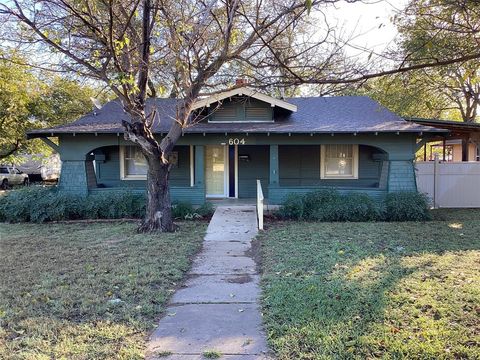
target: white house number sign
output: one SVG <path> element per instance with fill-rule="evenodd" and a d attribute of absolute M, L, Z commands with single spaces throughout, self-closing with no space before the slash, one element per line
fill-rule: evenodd
<path fill-rule="evenodd" d="M 228 144 L 231 145 L 245 145 L 246 143 L 245 139 L 243 138 L 231 138 L 228 140 Z"/>

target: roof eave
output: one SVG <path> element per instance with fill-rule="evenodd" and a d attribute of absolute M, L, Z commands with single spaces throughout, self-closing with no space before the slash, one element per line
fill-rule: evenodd
<path fill-rule="evenodd" d="M 192 110 L 196 110 L 201 108 L 210 107 L 211 104 L 216 103 L 233 96 L 237 96 L 245 95 L 270 104 L 272 107 L 276 106 L 287 110 L 293 112 L 297 112 L 297 106 L 293 104 L 287 102 L 261 93 L 254 89 L 246 87 L 240 87 L 233 89 L 222 92 L 197 101 L 193 104 Z"/>
<path fill-rule="evenodd" d="M 446 120 L 433 119 L 413 118 L 405 118 L 406 121 L 417 124 L 422 126 L 426 126 L 438 129 L 442 129 L 451 132 L 451 131 L 462 132 L 480 132 L 480 123 L 468 123 L 456 121 Z"/>
<path fill-rule="evenodd" d="M 186 134 L 222 134 L 226 133 L 235 134 L 275 134 L 279 135 L 283 134 L 287 135 L 291 134 L 302 135 L 307 135 L 314 134 L 318 135 L 333 134 L 397 134 L 418 134 L 431 133 L 440 134 L 449 133 L 449 130 L 435 128 L 431 129 L 419 129 L 397 130 L 370 130 L 360 131 L 350 130 L 346 131 L 330 130 L 321 131 L 309 130 L 294 130 L 280 131 L 276 129 L 261 129 L 257 130 L 253 129 L 246 130 L 238 129 L 190 129 L 183 132 Z M 33 131 L 27 132 L 27 139 L 30 139 L 46 137 L 57 137 L 61 135 L 82 134 L 123 134 L 124 130 L 109 130 L 87 131 L 83 130 L 73 131 L 46 130 L 48 131 Z M 155 134 L 164 134 L 168 132 L 168 130 L 158 130 L 152 132 Z"/>

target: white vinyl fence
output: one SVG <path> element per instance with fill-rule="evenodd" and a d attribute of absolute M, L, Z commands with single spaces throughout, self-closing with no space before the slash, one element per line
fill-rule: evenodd
<path fill-rule="evenodd" d="M 264 229 L 264 197 L 262 188 L 260 180 L 257 180 L 257 202 L 256 207 L 257 213 L 258 227 L 259 231 Z"/>
<path fill-rule="evenodd" d="M 437 160 L 429 162 L 419 162 L 415 163 L 417 184 L 419 192 L 426 193 L 431 199 L 434 207 L 447 208 L 475 208 L 480 207 L 480 162 L 440 162 Z"/>

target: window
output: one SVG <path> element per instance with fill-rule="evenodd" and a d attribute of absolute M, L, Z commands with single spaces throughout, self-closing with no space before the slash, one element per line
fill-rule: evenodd
<path fill-rule="evenodd" d="M 143 180 L 147 178 L 147 174 L 148 166 L 146 160 L 141 151 L 139 147 L 135 146 L 120 146 L 120 171 L 121 179 L 126 180 Z M 170 154 L 169 160 L 172 165 L 172 168 L 178 168 L 178 152 L 175 151 Z"/>
<path fill-rule="evenodd" d="M 146 179 L 146 176 L 148 167 L 145 158 L 141 152 L 140 148 L 136 146 L 123 146 L 120 148 L 121 178 L 124 179 Z"/>
<path fill-rule="evenodd" d="M 0 167 L 0 174 L 9 174 L 9 172 L 7 168 L 6 167 L 2 167 L 1 169 Z"/>
<path fill-rule="evenodd" d="M 332 145 L 321 145 L 321 162 L 320 166 L 321 170 L 321 179 L 358 179 L 358 145 L 338 144 Z"/>

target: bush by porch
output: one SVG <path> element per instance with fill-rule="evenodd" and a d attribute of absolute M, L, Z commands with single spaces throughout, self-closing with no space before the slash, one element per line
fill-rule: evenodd
<path fill-rule="evenodd" d="M 8 192 L 0 198 L 0 221 L 17 222 L 38 222 L 92 219 L 119 219 L 123 218 L 140 219 L 145 215 L 145 194 L 126 190 L 100 193 L 93 195 L 83 196 L 59 191 L 55 188 L 41 187 L 32 187 Z M 208 202 L 199 207 L 195 208 L 188 202 L 173 202 L 172 209 L 174 218 L 183 220 L 192 219 L 209 218 L 213 213 L 213 206 Z"/>
<path fill-rule="evenodd" d="M 351 222 L 374 221 L 422 221 L 429 220 L 431 216 L 429 208 L 429 200 L 425 195 L 415 192 L 397 192 L 389 193 L 383 198 L 379 199 L 375 199 L 364 193 L 340 193 L 335 190 L 321 190 L 303 194 L 305 195 L 292 194 L 288 194 L 276 215 L 282 219 L 288 219 L 312 221 L 347 221 Z"/>

